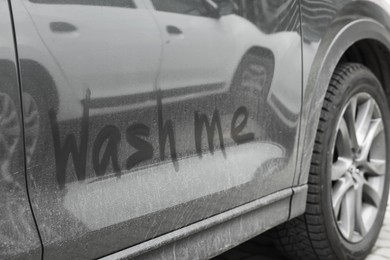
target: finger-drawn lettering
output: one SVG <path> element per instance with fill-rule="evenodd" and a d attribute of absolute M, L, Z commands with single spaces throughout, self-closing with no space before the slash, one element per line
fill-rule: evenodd
<path fill-rule="evenodd" d="M 81 120 L 79 133 L 80 141 L 78 142 L 74 133 L 67 134 L 62 144 L 59 124 L 57 120 L 57 115 L 54 109 L 49 110 L 49 116 L 52 133 L 56 166 L 56 176 L 60 189 L 65 188 L 68 160 L 71 155 L 77 180 L 82 181 L 86 179 L 88 143 L 89 133 L 89 119 L 90 100 L 91 92 L 87 90 L 86 97 L 83 103 L 83 112 Z M 112 168 L 116 175 L 120 177 L 121 171 L 118 152 L 119 151 L 121 139 L 121 133 L 119 127 L 112 125 L 107 125 L 102 128 L 97 135 L 94 141 L 92 149 L 92 166 L 96 176 L 100 177 L 105 175 L 111 160 Z M 217 131 L 219 142 L 219 148 L 226 158 L 226 154 L 221 119 L 218 109 L 215 109 L 211 119 L 205 114 L 194 111 L 194 127 L 195 149 L 198 156 L 202 158 L 202 143 L 203 129 L 206 132 L 208 148 L 212 155 L 215 151 L 214 140 L 215 134 Z M 127 127 L 126 132 L 126 139 L 128 144 L 137 150 L 126 159 L 126 169 L 130 170 L 137 166 L 141 162 L 154 158 L 154 149 L 153 144 L 144 139 L 150 137 L 151 128 L 143 123 L 136 123 Z M 163 118 L 162 95 L 162 91 L 157 91 L 157 111 L 158 141 L 160 157 L 161 161 L 165 160 L 165 147 L 168 142 L 170 150 L 170 157 L 176 171 L 180 170 L 177 156 L 174 124 L 172 120 Z M 241 144 L 252 141 L 255 137 L 254 133 L 242 133 L 247 126 L 249 115 L 247 108 L 245 106 L 241 106 L 234 112 L 231 123 L 230 130 L 231 137 L 237 144 Z"/>
<path fill-rule="evenodd" d="M 76 138 L 74 134 L 70 134 L 66 136 L 63 146 L 61 148 L 60 133 L 59 128 L 57 120 L 57 115 L 54 109 L 49 109 L 49 118 L 51 126 L 52 132 L 53 141 L 56 166 L 56 175 L 59 186 L 62 188 L 64 187 L 66 180 L 66 176 L 67 164 L 70 154 L 72 157 L 76 174 L 78 180 L 81 181 L 85 180 L 86 176 L 86 162 L 87 154 L 88 138 L 89 116 L 89 104 L 91 92 L 88 88 L 87 92 L 86 97 L 83 108 L 83 116 L 81 121 L 80 138 L 80 145 L 78 149 L 77 145 Z"/>
<path fill-rule="evenodd" d="M 95 140 L 93 147 L 92 158 L 92 162 L 93 166 L 96 176 L 104 176 L 104 175 L 109 164 L 110 158 L 111 158 L 112 165 L 113 169 L 117 176 L 119 176 L 121 171 L 118 160 L 118 148 L 121 138 L 120 130 L 116 126 L 108 125 L 103 128 L 98 134 Z M 107 141 L 107 144 L 102 157 L 100 161 L 100 153 L 103 146 Z"/>
<path fill-rule="evenodd" d="M 215 109 L 210 123 L 209 119 L 208 119 L 207 115 L 203 114 L 199 115 L 197 111 L 194 113 L 195 123 L 195 143 L 196 151 L 199 157 L 202 157 L 202 134 L 204 126 L 206 130 L 208 144 L 211 154 L 213 154 L 215 149 L 214 148 L 214 134 L 216 129 L 219 136 L 220 145 L 220 149 L 222 150 L 224 156 L 226 157 L 223 137 L 222 133 L 222 129 L 221 122 L 218 110 Z"/>
<path fill-rule="evenodd" d="M 128 170 L 129 170 L 141 162 L 153 158 L 153 146 L 148 142 L 140 138 L 139 136 L 145 137 L 149 137 L 150 133 L 150 128 L 143 124 L 134 124 L 128 127 L 126 132 L 127 134 L 127 142 L 133 147 L 138 150 L 127 159 L 126 165 Z"/>
<path fill-rule="evenodd" d="M 165 147 L 167 139 L 169 140 L 170 151 L 171 155 L 171 159 L 173 163 L 175 170 L 178 171 L 179 169 L 177 158 L 176 146 L 172 120 L 166 120 L 165 122 L 163 121 L 162 100 L 162 95 L 161 91 L 157 91 L 157 99 L 158 121 L 158 128 L 159 146 L 160 158 L 162 161 L 165 160 Z"/>
<path fill-rule="evenodd" d="M 239 134 L 243 131 L 247 124 L 249 114 L 247 108 L 243 106 L 240 106 L 235 112 L 232 119 L 231 124 L 231 136 L 234 141 L 238 144 L 241 144 L 249 142 L 253 140 L 254 140 L 254 133 Z M 240 116 L 244 117 L 242 121 L 237 125 L 237 121 Z"/>

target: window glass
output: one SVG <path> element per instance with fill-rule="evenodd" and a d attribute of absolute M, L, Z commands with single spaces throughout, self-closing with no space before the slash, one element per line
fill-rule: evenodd
<path fill-rule="evenodd" d="M 135 4 L 133 0 L 29 0 L 30 2 L 40 4 L 62 4 L 67 5 L 65 4 L 74 5 L 82 5 L 101 6 L 122 7 L 125 8 L 136 8 Z"/>
<path fill-rule="evenodd" d="M 207 10 L 202 0 L 152 0 L 154 6 L 157 11 L 160 11 L 176 13 L 189 15 L 200 16 L 207 16 Z"/>

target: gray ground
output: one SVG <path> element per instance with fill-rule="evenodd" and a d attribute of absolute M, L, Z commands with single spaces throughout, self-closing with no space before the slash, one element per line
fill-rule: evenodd
<path fill-rule="evenodd" d="M 260 260 L 287 260 L 282 255 L 278 253 L 268 238 L 260 236 L 260 239 L 256 239 L 257 241 L 251 240 L 237 247 L 232 249 L 221 255 L 215 258 L 214 260 Z M 390 260 L 390 198 L 389 201 L 387 211 L 383 227 L 376 245 L 373 249 L 371 255 L 365 259 L 368 260 Z"/>
<path fill-rule="evenodd" d="M 366 260 L 386 260 L 390 259 L 390 198 L 389 200 L 386 215 L 383 227 L 382 228 L 380 235 L 375 247 L 373 248 L 372 253 L 369 257 L 366 258 Z"/>

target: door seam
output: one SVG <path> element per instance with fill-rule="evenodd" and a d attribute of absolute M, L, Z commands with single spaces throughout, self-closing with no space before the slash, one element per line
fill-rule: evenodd
<path fill-rule="evenodd" d="M 9 9 L 12 28 L 13 39 L 15 55 L 16 67 L 17 71 L 18 91 L 21 110 L 22 128 L 21 126 L 22 135 L 22 139 L 24 163 L 23 168 L 24 168 L 25 180 L 26 191 L 28 202 L 33 220 L 34 222 L 36 231 L 39 239 L 41 250 L 41 260 L 43 260 L 44 250 L 42 238 L 39 230 L 37 221 L 34 212 L 31 201 L 29 190 L 27 172 L 27 167 L 26 144 L 25 136 L 24 113 L 24 108 L 22 94 L 23 93 L 22 88 L 21 72 L 17 41 L 16 34 L 16 30 L 11 2 L 11 0 L 7 0 Z"/>

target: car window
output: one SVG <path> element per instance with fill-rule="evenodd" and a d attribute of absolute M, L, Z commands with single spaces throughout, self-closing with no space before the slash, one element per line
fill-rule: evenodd
<path fill-rule="evenodd" d="M 75 5 L 86 5 L 107 6 L 118 7 L 131 8 L 136 8 L 136 6 L 133 0 L 104 0 L 106 1 L 98 0 L 29 0 L 30 2 L 40 4 L 54 4 Z"/>
<path fill-rule="evenodd" d="M 207 10 L 202 0 L 152 0 L 152 2 L 156 10 L 159 11 L 169 12 L 189 15 L 200 16 L 207 16 L 208 11 Z"/>

